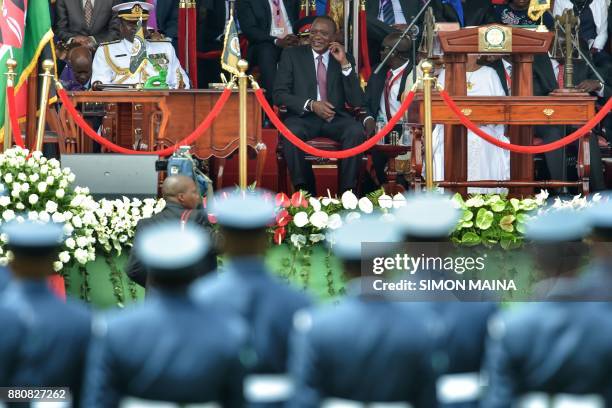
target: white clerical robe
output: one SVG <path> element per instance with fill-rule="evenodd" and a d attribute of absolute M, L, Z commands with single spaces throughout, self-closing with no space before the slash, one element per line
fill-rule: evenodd
<path fill-rule="evenodd" d="M 510 180 L 510 156 L 509 151 L 500 148 L 489 143 L 472 132 L 468 130 L 468 150 L 467 154 L 468 168 L 468 180 Z M 478 70 L 466 73 L 466 80 L 469 84 L 467 92 L 468 96 L 506 96 L 496 71 L 490 67 L 482 66 Z M 444 180 L 444 126 L 436 125 L 433 132 L 434 174 L 434 181 Z M 498 139 L 508 143 L 504 125 L 481 125 L 480 129 Z M 506 189 L 484 188 L 478 188 L 470 187 L 468 193 L 485 193 L 506 192 Z M 442 69 L 437 82 L 444 86 L 445 73 Z"/>

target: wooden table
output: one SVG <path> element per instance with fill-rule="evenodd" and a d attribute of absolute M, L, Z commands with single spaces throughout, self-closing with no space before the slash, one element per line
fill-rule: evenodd
<path fill-rule="evenodd" d="M 103 127 L 103 135 L 115 143 L 124 147 L 132 148 L 136 145 L 143 150 L 159 149 L 173 145 L 191 133 L 204 119 L 211 110 L 221 94 L 221 90 L 199 89 L 195 90 L 135 90 L 70 92 L 69 95 L 73 103 L 86 102 L 106 103 L 106 114 Z M 239 95 L 235 89 L 217 118 L 210 127 L 192 146 L 191 152 L 200 159 L 219 158 L 219 171 L 221 178 L 226 158 L 239 148 Z M 256 179 L 260 185 L 266 155 L 266 147 L 261 138 L 262 110 L 253 93 L 250 89 L 247 98 L 247 143 L 257 154 Z"/>

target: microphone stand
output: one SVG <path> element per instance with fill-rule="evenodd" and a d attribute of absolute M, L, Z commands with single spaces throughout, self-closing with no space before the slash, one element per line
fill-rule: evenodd
<path fill-rule="evenodd" d="M 401 34 L 387 55 L 378 66 L 375 70 L 373 74 L 378 74 L 383 66 L 385 65 L 387 61 L 394 52 L 398 46 L 401 40 L 405 38 L 411 30 L 416 23 L 420 17 L 425 11 L 432 1 L 433 0 L 427 0 L 415 17 Z M 414 43 L 412 47 L 414 50 Z"/>

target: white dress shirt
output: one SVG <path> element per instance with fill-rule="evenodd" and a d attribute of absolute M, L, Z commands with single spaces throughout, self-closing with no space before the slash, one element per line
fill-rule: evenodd
<path fill-rule="evenodd" d="M 95 7 L 95 0 L 90 0 L 93 8 L 94 5 Z M 84 9 L 86 1 L 86 0 L 82 0 L 82 5 Z"/>
<path fill-rule="evenodd" d="M 608 38 L 608 10 L 609 4 L 607 0 L 593 0 L 589 6 L 592 12 L 597 34 L 596 39 L 589 41 L 589 48 L 604 49 Z M 555 0 L 553 10 L 553 14 L 557 16 L 561 15 L 565 9 L 573 9 L 573 5 L 570 0 Z"/>
<path fill-rule="evenodd" d="M 390 116 L 394 116 L 398 110 L 402 102 L 398 100 L 398 95 L 400 91 L 401 77 L 408 65 L 408 60 L 403 65 L 393 70 L 391 70 L 392 74 L 390 81 L 393 81 L 392 85 L 389 91 L 389 100 Z M 385 93 L 383 87 L 383 93 L 382 93 L 379 107 L 379 111 L 386 120 L 387 116 L 385 100 Z"/>
<path fill-rule="evenodd" d="M 327 71 L 330 56 L 330 52 L 328 49 L 325 53 L 321 54 L 323 56 L 322 61 Z M 311 49 L 312 50 L 315 68 L 315 79 L 316 77 L 316 72 L 318 64 L 318 58 L 320 54 Z M 347 77 L 352 71 L 352 64 L 351 67 L 346 69 L 342 69 L 342 74 Z M 317 101 L 321 101 L 321 96 L 319 88 L 317 82 Z M 308 99 L 304 106 L 304 110 L 307 111 L 308 104 L 312 100 Z"/>
<path fill-rule="evenodd" d="M 558 77 L 560 73 L 559 70 L 560 63 L 555 59 L 551 58 L 551 61 L 556 81 L 558 82 Z M 603 97 L 604 89 L 603 83 L 600 89 L 600 90 L 595 92 L 599 97 Z M 573 86 L 577 85 L 575 82 Z"/>
<path fill-rule="evenodd" d="M 395 24 L 406 24 L 407 22 L 406 20 L 399 0 L 391 0 L 392 2 L 393 10 L 394 12 Z M 384 22 L 383 11 L 382 4 L 378 3 L 380 4 L 378 18 L 379 20 Z"/>
<path fill-rule="evenodd" d="M 279 4 L 281 12 L 281 17 L 284 21 L 288 31 L 280 34 L 276 31 L 280 28 L 275 25 L 275 20 L 273 15 L 272 17 L 270 31 L 270 36 L 278 38 L 283 38 L 287 35 L 293 33 L 293 29 L 284 4 L 283 0 L 279 0 Z M 274 5 L 272 0 L 268 0 L 270 8 L 273 12 L 275 6 Z"/>

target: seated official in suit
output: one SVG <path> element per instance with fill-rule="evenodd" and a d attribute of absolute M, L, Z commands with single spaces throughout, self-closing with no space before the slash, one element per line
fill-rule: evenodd
<path fill-rule="evenodd" d="M 319 136 L 328 137 L 338 141 L 344 149 L 355 147 L 365 140 L 364 128 L 346 109 L 346 105 L 357 107 L 362 106 L 363 96 L 356 70 L 341 44 L 331 41 L 336 32 L 336 26 L 332 19 L 326 16 L 320 16 L 313 22 L 310 32 L 310 46 L 300 46 L 285 50 L 280 61 L 274 89 L 274 100 L 276 105 L 286 107 L 287 111 L 284 123 L 295 135 L 306 141 Z M 314 195 L 316 191 L 313 169 L 304 159 L 304 153 L 288 141 L 284 140 L 283 147 L 293 185 L 296 190 L 303 189 Z M 339 192 L 357 188 L 359 164 L 362 154 L 341 160 L 339 167 L 340 177 Z"/>
<path fill-rule="evenodd" d="M 153 6 L 148 3 L 137 1 L 117 5 L 112 9 L 117 12 L 121 20 L 120 27 L 121 40 L 114 41 L 102 44 L 97 50 L 93 61 L 92 88 L 96 90 L 100 89 L 100 85 L 109 84 L 133 84 L 145 83 L 149 78 L 156 77 L 162 78 L 164 71 L 166 84 L 170 89 L 183 88 L 189 88 L 189 79 L 182 67 L 170 42 L 166 40 L 144 40 L 145 53 L 136 52 L 143 39 L 145 26 Z M 142 19 L 143 34 L 137 31 L 139 19 Z M 138 57 L 140 61 L 133 61 Z"/>
<path fill-rule="evenodd" d="M 100 43 L 114 40 L 119 37 L 119 22 L 117 17 L 111 8 L 121 2 L 120 0 L 57 0 L 56 5 L 56 22 L 53 30 L 56 40 L 68 44 L 75 42 L 83 46 L 87 46 L 94 48 Z"/>
<path fill-rule="evenodd" d="M 419 0 L 371 0 L 366 2 L 367 26 L 368 46 L 371 65 L 377 65 L 380 61 L 380 50 L 382 42 L 387 35 L 394 31 L 403 31 L 407 26 L 416 16 L 421 6 Z"/>
<path fill-rule="evenodd" d="M 294 35 L 293 27 L 299 16 L 299 10 L 300 4 L 299 0 L 242 0 L 237 3 L 237 14 L 240 28 L 245 35 L 249 42 L 248 59 L 252 66 L 258 66 L 260 71 L 260 83 L 266 91 L 266 96 L 271 103 L 272 100 L 272 91 L 278 63 L 282 50 L 298 44 L 298 38 Z"/>
<path fill-rule="evenodd" d="M 397 112 L 401 104 L 401 99 L 403 92 L 413 84 L 411 74 L 413 63 L 410 59 L 412 43 L 410 39 L 405 37 L 400 42 L 396 49 L 387 61 L 386 65 L 377 75 L 373 73 L 369 79 L 365 93 L 364 108 L 367 116 L 363 121 L 367 138 L 375 134 L 377 122 L 387 123 Z M 378 185 L 384 184 L 386 180 L 385 168 L 387 161 L 387 156 L 383 154 L 374 152 L 372 156 Z M 385 58 L 400 37 L 400 33 L 390 33 L 383 42 L 381 52 L 381 60 Z"/>
<path fill-rule="evenodd" d="M 433 0 L 432 5 L 436 22 L 457 22 L 461 27 L 476 26 L 487 24 L 494 21 L 491 2 L 490 0 Z"/>
<path fill-rule="evenodd" d="M 166 204 L 163 210 L 149 218 L 146 218 L 139 221 L 136 227 L 135 238 L 137 242 L 140 236 L 140 231 L 152 225 L 163 223 L 173 222 L 179 225 L 188 221 L 192 222 L 204 228 L 208 228 L 209 226 L 207 215 L 203 210 L 199 208 L 201 204 L 201 197 L 195 183 L 191 178 L 181 175 L 167 177 L 164 181 L 162 188 L 162 194 Z M 148 286 L 148 277 L 141 259 L 139 259 L 135 252 L 131 252 L 126 269 L 127 275 L 135 282 L 142 286 Z M 213 250 L 204 257 L 199 269 L 199 274 L 205 274 L 215 269 L 217 265 L 216 260 L 216 254 Z"/>

